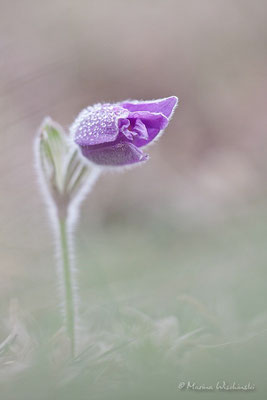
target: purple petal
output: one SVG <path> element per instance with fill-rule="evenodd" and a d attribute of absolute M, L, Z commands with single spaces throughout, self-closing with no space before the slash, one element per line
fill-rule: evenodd
<path fill-rule="evenodd" d="M 76 143 L 82 146 L 93 145 L 97 145 L 114 141 L 117 137 L 119 133 L 118 121 L 121 118 L 127 117 L 128 111 L 115 104 L 95 104 L 97 105 L 85 109 L 78 115 L 71 128 L 71 133 Z"/>
<path fill-rule="evenodd" d="M 102 146 L 98 146 L 94 148 L 93 146 L 81 146 L 81 150 L 83 155 L 90 161 L 98 165 L 105 166 L 125 166 L 134 164 L 148 160 L 148 155 L 144 153 L 136 147 L 131 143 L 126 142 L 122 143 L 123 142 L 112 145 Z"/>
<path fill-rule="evenodd" d="M 132 131 L 135 131 L 135 127 L 138 120 L 140 120 L 145 127 L 147 132 L 147 138 L 142 137 L 139 135 L 134 136 L 133 143 L 135 146 L 140 147 L 145 146 L 154 140 L 158 134 L 164 130 L 168 124 L 168 119 L 164 115 L 160 114 L 152 114 L 146 111 L 139 111 L 135 112 L 130 112 L 128 117 L 134 127 Z M 144 131 L 144 127 L 142 125 L 142 134 L 145 135 Z M 139 122 L 137 128 L 141 129 Z"/>
<path fill-rule="evenodd" d="M 135 124 L 133 128 L 132 133 L 134 136 L 138 135 L 138 138 L 146 140 L 150 139 L 149 138 L 148 132 L 146 126 L 141 120 L 142 119 L 136 119 Z"/>
<path fill-rule="evenodd" d="M 127 119 L 120 119 L 119 122 L 118 127 L 119 125 L 119 130 L 127 139 L 131 140 L 133 139 L 132 132 L 128 129 L 130 126 L 130 121 Z"/>
<path fill-rule="evenodd" d="M 149 101 L 131 101 L 123 102 L 119 105 L 124 108 L 131 112 L 138 111 L 148 111 L 152 113 L 160 113 L 164 115 L 168 118 L 170 118 L 178 102 L 178 98 L 176 96 L 172 96 L 167 98 Z"/>

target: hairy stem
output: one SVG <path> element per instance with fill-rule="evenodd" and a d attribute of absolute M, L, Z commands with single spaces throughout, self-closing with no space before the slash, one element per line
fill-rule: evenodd
<path fill-rule="evenodd" d="M 71 265 L 69 244 L 70 246 L 70 239 L 68 236 L 68 232 L 67 228 L 66 217 L 59 219 L 60 236 L 61 256 L 62 267 L 61 271 L 62 275 L 63 293 L 64 298 L 63 301 L 64 307 L 65 325 L 66 331 L 70 341 L 71 351 L 71 355 L 73 359 L 75 355 L 76 345 L 76 332 L 75 325 L 76 321 L 75 296 L 75 284 L 74 279 L 75 279 Z"/>
<path fill-rule="evenodd" d="M 77 301 L 77 288 L 74 270 L 73 257 L 70 257 L 70 253 L 71 237 L 69 227 L 73 225 L 74 221 L 78 216 L 79 208 L 84 197 L 91 189 L 100 174 L 100 169 L 94 168 L 87 177 L 87 184 L 76 196 L 72 202 L 68 199 L 54 198 L 56 207 L 58 224 L 58 230 L 61 260 L 60 258 L 59 282 L 62 292 L 62 297 L 65 327 L 68 336 L 70 341 L 72 359 L 75 357 L 77 342 L 77 324 L 78 316 L 76 303 Z M 72 246 L 71 249 L 73 251 Z"/>

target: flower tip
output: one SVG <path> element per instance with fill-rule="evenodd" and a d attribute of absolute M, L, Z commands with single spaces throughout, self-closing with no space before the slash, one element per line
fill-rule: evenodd
<path fill-rule="evenodd" d="M 166 99 L 168 103 L 168 105 L 172 110 L 171 114 L 173 113 L 175 109 L 178 105 L 179 100 L 177 96 L 171 96 Z"/>
<path fill-rule="evenodd" d="M 179 98 L 176 96 L 172 96 L 169 98 L 173 99 L 173 101 L 175 105 L 176 106 L 177 106 L 179 102 Z"/>

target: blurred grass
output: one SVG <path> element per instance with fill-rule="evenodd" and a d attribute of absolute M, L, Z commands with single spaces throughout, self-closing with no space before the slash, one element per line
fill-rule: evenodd
<path fill-rule="evenodd" d="M 56 288 L 53 279 L 41 282 L 39 269 L 31 269 L 31 279 L 21 283 L 25 290 L 18 295 L 15 291 L 9 295 L 19 298 L 19 327 L 18 339 L 22 335 L 21 343 L 12 343 L 5 353 L 2 372 L 4 377 L 1 392 L 4 399 L 94 399 L 158 399 L 193 398 L 206 395 L 188 391 L 178 392 L 177 385 L 179 381 L 194 381 L 200 384 L 213 385 L 219 380 L 244 384 L 250 382 L 256 385 L 256 390 L 250 394 L 234 393 L 234 397 L 240 399 L 247 395 L 251 398 L 264 399 L 265 384 L 267 318 L 266 307 L 266 239 L 267 235 L 266 208 L 264 204 L 210 226 L 189 226 L 182 223 L 178 226 L 169 218 L 147 219 L 141 215 L 135 222 L 111 220 L 101 228 L 91 228 L 83 221 L 77 237 L 79 276 L 81 288 L 83 323 L 81 327 L 82 354 L 72 366 L 67 359 L 68 348 L 64 335 L 60 330 L 60 320 L 56 308 Z M 48 270 L 53 273 L 53 261 L 48 251 L 44 256 L 43 263 L 50 263 Z M 229 393 L 211 393 L 214 398 L 229 398 Z M 2 305 L 1 312 L 3 317 L 8 314 Z M 21 372 L 16 372 L 18 363 L 22 365 Z M 24 308 L 32 312 L 26 317 Z M 5 331 L 2 325 L 2 340 Z"/>

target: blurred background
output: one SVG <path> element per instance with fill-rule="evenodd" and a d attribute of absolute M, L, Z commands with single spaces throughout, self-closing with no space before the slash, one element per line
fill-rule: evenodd
<path fill-rule="evenodd" d="M 47 398 L 49 384 L 51 400 L 59 379 L 63 398 L 73 398 L 62 386 L 63 375 L 56 378 L 50 363 L 32 361 L 32 344 L 48 340 L 60 328 L 53 256 L 53 238 L 34 169 L 33 142 L 38 127 L 45 116 L 49 115 L 67 129 L 82 108 L 98 102 L 115 102 L 126 99 L 152 99 L 176 95 L 181 101 L 168 128 L 158 144 L 149 148 L 150 160 L 145 166 L 120 174 L 103 175 L 83 204 L 76 242 L 83 312 L 95 334 L 114 327 L 125 335 L 136 335 L 145 320 L 151 322 L 152 336 L 156 333 L 163 340 L 148 351 L 141 339 L 141 349 L 123 355 L 131 365 L 129 377 L 121 380 L 110 376 L 109 361 L 105 360 L 97 377 L 93 383 L 86 378 L 70 386 L 78 399 L 111 398 L 111 389 L 124 387 L 122 398 L 161 398 L 198 397 L 191 391 L 178 392 L 177 381 L 184 380 L 212 386 L 218 380 L 245 384 L 251 381 L 257 389 L 250 393 L 251 398 L 265 398 L 266 343 L 267 315 L 266 311 L 267 215 L 266 186 L 267 106 L 267 5 L 265 1 L 235 0 L 102 0 L 2 1 L 0 5 L 0 132 L 1 138 L 0 155 L 0 317 L 0 343 L 9 333 L 10 313 L 21 321 L 31 320 L 30 328 L 21 323 L 23 355 L 19 346 L 2 366 L 4 381 L 2 392 L 5 399 Z M 197 332 L 179 355 L 172 347 L 175 340 L 193 332 Z M 218 399 L 231 393 L 215 393 Z M 244 398 L 244 393 L 237 392 L 234 398 Z M 168 352 L 173 356 L 172 362 L 165 359 Z"/>

